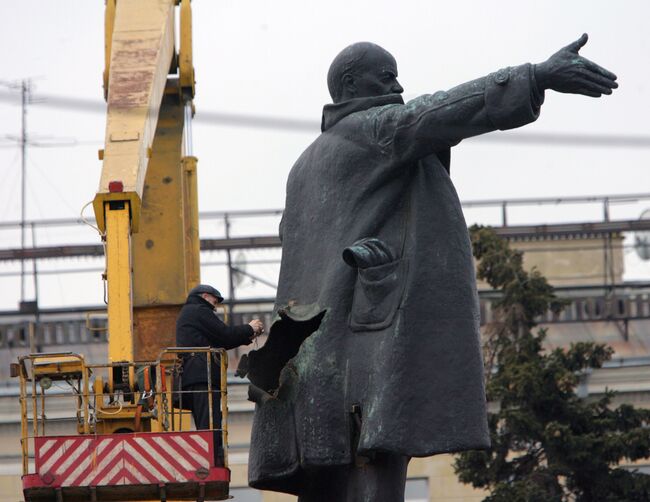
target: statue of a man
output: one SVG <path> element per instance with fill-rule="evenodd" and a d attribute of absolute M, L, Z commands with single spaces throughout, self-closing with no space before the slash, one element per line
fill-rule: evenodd
<path fill-rule="evenodd" d="M 460 203 L 450 177 L 450 149 L 465 138 L 493 131 L 519 127 L 537 120 L 546 89 L 598 97 L 617 87 L 615 75 L 577 54 L 588 38 L 584 35 L 540 64 L 509 67 L 452 89 L 422 96 L 404 104 L 395 60 L 385 49 L 368 42 L 352 44 L 335 57 L 327 78 L 333 102 L 323 108 L 322 133 L 300 156 L 288 177 L 285 213 L 280 228 L 283 251 L 276 307 L 277 318 L 265 347 L 251 354 L 240 366 L 240 374 L 248 374 L 256 407 L 249 460 L 249 481 L 252 487 L 298 494 L 300 501 L 402 501 L 409 458 L 489 447 L 479 325 L 479 313 L 472 254 Z"/>

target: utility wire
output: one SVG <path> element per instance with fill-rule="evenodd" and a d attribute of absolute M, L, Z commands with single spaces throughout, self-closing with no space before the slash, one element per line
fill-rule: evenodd
<path fill-rule="evenodd" d="M 44 180 L 49 186 L 52 190 L 59 198 L 64 205 L 70 210 L 72 214 L 76 214 L 77 210 L 71 207 L 65 196 L 61 193 L 57 187 L 49 178 L 41 168 L 34 162 L 34 160 L 30 156 L 29 163 L 33 168 L 37 170 L 41 180 Z M 36 203 L 38 199 L 35 197 Z"/>
<path fill-rule="evenodd" d="M 16 171 L 14 168 L 18 159 L 19 154 L 19 150 L 16 150 L 13 159 L 6 166 L 6 171 L 1 180 L 0 181 L 0 187 L 2 187 L 9 192 L 8 196 L 4 197 L 5 204 L 0 215 L 5 215 L 13 204 L 13 199 L 16 194 L 16 190 L 14 190 L 15 178 Z M 10 176 L 12 176 L 11 181 L 8 181 Z"/>
<path fill-rule="evenodd" d="M 591 134 L 532 132 L 518 132 L 502 132 L 479 136 L 465 140 L 472 142 L 498 143 L 541 144 L 555 146 L 578 146 L 624 148 L 650 148 L 650 135 L 618 134 Z M 200 111 L 196 114 L 195 123 L 202 124 L 261 129 L 271 129 L 277 131 L 311 134 L 318 134 L 320 130 L 320 121 L 316 120 L 274 116 L 208 111 Z M 35 103 L 39 106 L 60 109 L 62 108 L 72 112 L 95 113 L 106 113 L 106 103 L 96 100 L 54 95 L 41 95 L 42 101 Z M 0 92 L 0 102 L 16 103 L 15 95 L 5 92 Z"/>

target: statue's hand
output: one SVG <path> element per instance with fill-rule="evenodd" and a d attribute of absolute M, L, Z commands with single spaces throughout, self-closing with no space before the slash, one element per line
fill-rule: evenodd
<path fill-rule="evenodd" d="M 589 36 L 585 33 L 579 39 L 558 51 L 545 62 L 535 65 L 535 76 L 540 90 L 549 89 L 565 93 L 580 94 L 593 97 L 599 97 L 603 94 L 609 95 L 618 85 L 615 81 L 618 77 L 611 72 L 591 61 L 579 55 L 579 51 L 586 43 Z"/>

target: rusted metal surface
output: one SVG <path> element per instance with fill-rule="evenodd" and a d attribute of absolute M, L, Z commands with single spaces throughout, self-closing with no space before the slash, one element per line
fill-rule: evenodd
<path fill-rule="evenodd" d="M 117 75 L 115 79 L 111 81 L 111 89 L 114 90 L 117 97 L 108 102 L 116 108 L 127 109 L 147 105 L 147 99 L 146 91 L 150 83 L 151 75 L 149 71 L 132 71 L 128 72 L 115 72 Z M 133 51 L 116 51 L 117 55 L 125 58 L 130 57 L 141 59 L 146 55 L 153 56 L 158 51 L 145 49 Z"/>
<path fill-rule="evenodd" d="M 175 322 L 182 305 L 164 305 L 160 306 L 134 307 L 134 360 L 138 361 L 149 360 L 155 360 L 158 356 L 162 348 L 175 346 Z"/>
<path fill-rule="evenodd" d="M 70 245 L 68 246 L 59 246 L 28 248 L 23 250 L 19 249 L 6 249 L 0 250 L 0 261 L 11 261 L 23 259 L 41 259 L 75 257 L 90 256 L 103 256 L 103 249 L 101 245 Z M 201 239 L 201 244 L 200 246 L 202 251 L 212 251 L 242 249 L 276 248 L 281 246 L 279 237 L 275 236 L 255 236 L 253 237 L 246 237 L 207 239 Z"/>
<path fill-rule="evenodd" d="M 238 237 L 209 239 L 201 239 L 201 251 L 214 250 L 254 249 L 261 248 L 281 247 L 280 237 L 273 235 L 267 236 Z"/>
<path fill-rule="evenodd" d="M 206 500 L 223 500 L 228 498 L 228 492 L 229 480 L 224 479 L 215 481 L 209 480 L 207 482 L 154 484 L 135 487 L 131 485 L 104 487 L 67 487 L 62 490 L 62 499 L 68 502 L 88 502 L 89 500 L 106 501 L 141 500 Z M 33 475 L 25 480 L 25 493 L 29 496 L 29 500 L 35 502 L 49 502 L 56 499 L 56 490 L 48 487 L 44 488 L 32 483 Z M 225 471 L 225 469 L 215 468 L 213 470 Z"/>
<path fill-rule="evenodd" d="M 92 245 L 76 245 L 50 246 L 22 249 L 4 249 L 0 250 L 0 261 L 8 261 L 26 259 L 65 258 L 67 257 L 96 256 L 104 256 L 104 251 L 102 245 Z"/>
<path fill-rule="evenodd" d="M 508 239 L 517 238 L 557 236 L 575 235 L 576 236 L 587 236 L 609 234 L 613 234 L 628 231 L 641 231 L 650 229 L 650 220 L 626 220 L 598 222 L 539 225 L 513 226 L 495 227 L 497 234 Z"/>

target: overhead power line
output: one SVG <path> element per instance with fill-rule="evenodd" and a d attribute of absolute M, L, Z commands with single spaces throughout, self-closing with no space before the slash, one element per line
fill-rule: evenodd
<path fill-rule="evenodd" d="M 587 134 L 547 132 L 532 132 L 518 131 L 478 136 L 465 141 L 491 143 L 543 144 L 549 146 L 579 146 L 621 148 L 650 148 L 650 135 L 612 134 Z M 195 120 L 197 124 L 262 129 L 271 129 L 277 131 L 310 134 L 317 134 L 320 130 L 320 121 L 316 120 L 276 116 L 208 111 L 198 110 Z M 103 101 L 72 97 L 52 95 L 39 95 L 42 99 L 37 106 L 64 109 L 72 112 L 95 113 L 105 113 L 106 105 Z M 17 103 L 15 96 L 7 92 L 0 92 L 0 102 L 11 103 Z"/>

